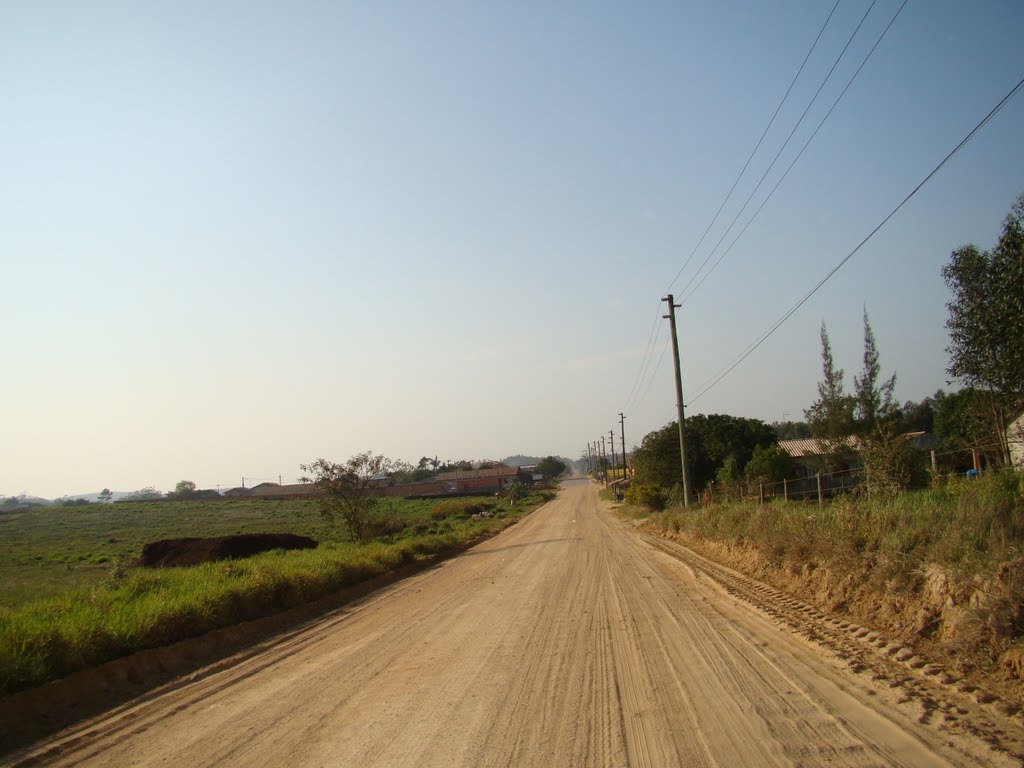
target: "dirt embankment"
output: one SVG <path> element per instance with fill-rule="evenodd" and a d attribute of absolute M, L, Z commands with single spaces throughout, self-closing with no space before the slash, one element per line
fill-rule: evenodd
<path fill-rule="evenodd" d="M 650 525 L 641 525 L 648 533 L 678 542 L 708 558 L 760 580 L 831 613 L 884 632 L 949 668 L 962 678 L 1005 699 L 1009 708 L 1024 708 L 1024 650 L 1015 641 L 1024 625 L 1024 606 L 1019 598 L 1024 592 L 1024 559 L 1003 564 L 993 578 L 965 577 L 934 565 L 915 575 L 910 583 L 891 583 L 878 576 L 872 555 L 865 556 L 860 562 L 823 565 L 813 561 L 776 563 L 752 546 L 701 539 L 683 532 L 667 532 Z"/>

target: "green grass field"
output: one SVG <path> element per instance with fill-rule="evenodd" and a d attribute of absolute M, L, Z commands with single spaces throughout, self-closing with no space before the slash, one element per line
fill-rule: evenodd
<path fill-rule="evenodd" d="M 513 507 L 492 498 L 448 500 L 384 500 L 381 512 L 404 521 L 403 530 L 367 544 L 354 542 L 341 523 L 320 517 L 313 502 L 256 500 L 122 503 L 82 508 L 45 509 L 0 515 L 0 650 L 0 696 L 142 649 L 159 646 L 214 629 L 290 608 L 447 550 L 504 527 L 547 500 L 551 494 L 535 493 Z M 123 567 L 140 554 L 143 543 L 165 538 L 287 531 L 313 537 L 321 543 L 316 550 L 267 552 L 249 559 L 211 563 L 193 568 L 137 569 Z M 489 517 L 471 517 L 480 507 L 488 507 Z"/>

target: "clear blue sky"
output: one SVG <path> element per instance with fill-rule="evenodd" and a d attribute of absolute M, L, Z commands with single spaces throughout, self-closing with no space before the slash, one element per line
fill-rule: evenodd
<path fill-rule="evenodd" d="M 0 493 L 60 494 L 155 485 L 165 490 L 184 477 L 206 486 L 235 484 L 243 476 L 294 478 L 301 462 L 371 449 L 414 462 L 420 456 L 498 458 L 515 452 L 578 455 L 587 441 L 610 430 L 623 406 L 631 444 L 675 416 L 668 355 L 641 402 L 628 401 L 662 294 L 712 218 L 832 7 L 832 2 L 750 2 L 0 3 L 0 257 L 3 269 Z M 685 390 L 695 392 L 867 234 L 1024 74 L 1024 3 L 911 0 L 821 132 L 736 247 L 680 311 Z M 824 319 L 850 382 L 860 360 L 862 306 L 871 314 L 885 369 L 898 371 L 898 397 L 915 400 L 946 384 L 945 290 L 939 272 L 951 250 L 969 241 L 990 248 L 1009 206 L 1024 187 L 1024 97 L 1017 98 L 841 272 L 743 365 L 693 405 L 691 411 L 796 419 L 814 398 L 820 368 L 818 327 Z M 678 294 L 735 214 L 870 3 L 843 0 L 733 200 L 676 286 Z M 900 3 L 879 0 L 766 185 L 771 185 L 832 102 Z"/>

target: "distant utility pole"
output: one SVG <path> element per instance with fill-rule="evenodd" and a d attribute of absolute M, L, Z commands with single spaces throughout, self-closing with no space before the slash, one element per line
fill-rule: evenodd
<path fill-rule="evenodd" d="M 608 467 L 606 445 L 604 436 L 602 434 L 601 439 L 601 447 L 602 461 L 604 473 L 604 479 L 605 487 L 607 487 L 608 481 L 608 475 L 607 471 Z"/>
<path fill-rule="evenodd" d="M 619 417 L 620 423 L 620 427 L 623 473 L 623 479 L 625 480 L 627 476 L 627 470 L 626 453 L 624 431 L 624 415 L 620 411 Z"/>
<path fill-rule="evenodd" d="M 613 470 L 616 469 L 616 456 L 614 448 L 614 431 L 609 429 L 609 437 L 610 441 L 609 444 L 611 449 L 612 459 L 612 466 Z"/>
<path fill-rule="evenodd" d="M 684 404 L 682 387 L 678 341 L 676 323 L 675 310 L 679 305 L 674 304 L 673 294 L 669 294 L 662 300 L 667 302 L 669 314 L 662 317 L 670 320 L 671 338 L 672 342 L 677 404 L 678 429 L 680 445 L 684 506 L 690 506 L 689 475 L 687 463 L 684 416 Z"/>

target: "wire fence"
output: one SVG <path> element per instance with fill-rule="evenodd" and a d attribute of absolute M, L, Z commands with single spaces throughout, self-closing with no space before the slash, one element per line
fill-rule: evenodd
<path fill-rule="evenodd" d="M 837 496 L 858 490 L 871 490 L 872 483 L 869 470 L 862 465 L 827 471 L 814 471 L 805 465 L 793 477 L 773 482 L 723 484 L 713 483 L 700 496 L 699 500 L 705 503 L 721 499 L 721 497 L 755 499 L 762 503 L 777 499 L 788 501 L 817 501 L 820 505 Z M 1003 446 L 996 444 L 986 444 L 964 449 L 955 449 L 943 451 L 929 450 L 917 450 L 918 474 L 933 484 L 958 476 L 973 478 L 990 471 L 1002 471 L 1009 468 L 1001 458 Z"/>

